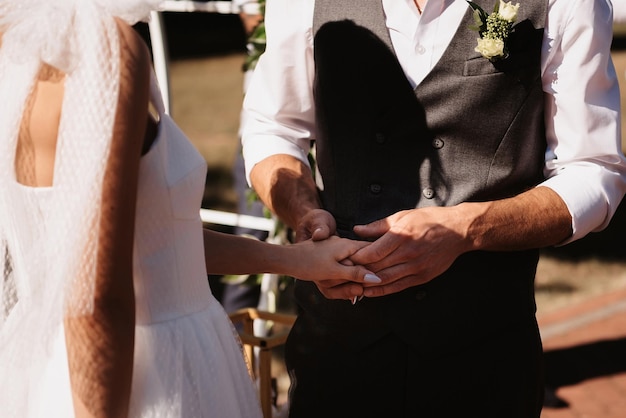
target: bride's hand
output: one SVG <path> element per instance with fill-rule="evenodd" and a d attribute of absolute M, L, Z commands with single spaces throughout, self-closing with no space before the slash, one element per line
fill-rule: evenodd
<path fill-rule="evenodd" d="M 382 281 L 374 273 L 362 266 L 354 264 L 348 259 L 358 250 L 370 244 L 369 242 L 357 241 L 332 236 L 325 240 L 319 241 L 308 240 L 289 246 L 293 251 L 294 277 L 303 280 L 314 281 L 323 295 L 330 299 L 351 299 L 363 295 L 363 289 L 369 284 L 378 284 Z"/>

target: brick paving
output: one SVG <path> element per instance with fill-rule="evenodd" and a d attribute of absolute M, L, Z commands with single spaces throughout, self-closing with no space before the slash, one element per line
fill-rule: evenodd
<path fill-rule="evenodd" d="M 626 289 L 620 289 L 538 317 L 543 340 L 546 359 L 546 380 L 548 387 L 546 394 L 547 404 L 544 408 L 541 418 L 626 418 Z"/>

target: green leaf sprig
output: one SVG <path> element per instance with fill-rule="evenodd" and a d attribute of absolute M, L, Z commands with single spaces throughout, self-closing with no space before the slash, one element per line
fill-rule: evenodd
<path fill-rule="evenodd" d="M 260 57 L 264 53 L 266 46 L 266 36 L 264 18 L 254 29 L 247 39 L 248 45 L 248 53 L 243 64 L 243 71 L 254 70 Z M 258 0 L 260 11 L 263 17 L 265 14 L 265 0 Z"/>

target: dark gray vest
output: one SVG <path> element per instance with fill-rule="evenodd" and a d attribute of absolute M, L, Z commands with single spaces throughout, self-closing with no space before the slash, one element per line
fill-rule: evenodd
<path fill-rule="evenodd" d="M 396 58 L 385 23 L 381 0 L 317 0 L 314 17 L 314 48 L 316 71 L 314 88 L 318 131 L 316 147 L 321 199 L 325 207 L 336 217 L 340 235 L 352 237 L 352 225 L 370 222 L 401 210 L 418 207 L 455 205 L 461 202 L 491 200 L 517 194 L 541 182 L 545 147 L 543 96 L 540 74 L 540 57 L 547 0 L 521 0 L 516 27 L 509 40 L 509 58 L 493 64 L 475 52 L 477 33 L 469 29 L 474 21 L 469 7 L 449 46 L 428 76 L 413 91 Z M 316 311 L 331 324 L 343 317 L 341 327 L 355 330 L 367 323 L 359 337 L 349 336 L 364 343 L 393 330 L 417 345 L 443 332 L 476 334 L 534 314 L 533 280 L 537 259 L 537 251 L 507 253 L 476 252 L 461 256 L 448 272 L 428 284 L 388 297 L 362 301 L 354 307 L 343 301 L 327 301 L 310 285 L 299 284 L 296 294 L 304 308 Z M 486 11 L 491 12 L 494 0 L 476 0 Z"/>

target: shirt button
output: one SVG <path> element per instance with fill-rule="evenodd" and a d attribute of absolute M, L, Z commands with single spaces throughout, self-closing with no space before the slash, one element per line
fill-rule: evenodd
<path fill-rule="evenodd" d="M 417 291 L 415 294 L 415 299 L 418 301 L 424 300 L 427 296 L 427 292 L 425 291 Z"/>
<path fill-rule="evenodd" d="M 386 140 L 386 138 L 384 134 L 380 133 L 376 133 L 375 136 L 375 141 L 379 144 L 383 144 Z"/>
<path fill-rule="evenodd" d="M 369 186 L 370 191 L 375 194 L 379 194 L 381 192 L 382 188 L 383 187 L 379 184 L 374 183 Z"/>
<path fill-rule="evenodd" d="M 438 138 L 434 138 L 432 142 L 432 146 L 436 149 L 440 149 L 443 148 L 444 144 L 444 141 Z"/>
<path fill-rule="evenodd" d="M 426 50 L 424 46 L 420 44 L 418 44 L 415 49 L 415 52 L 420 55 L 425 53 Z"/>
<path fill-rule="evenodd" d="M 423 189 L 422 193 L 424 197 L 428 199 L 432 199 L 435 195 L 435 190 L 429 187 L 427 187 Z"/>

